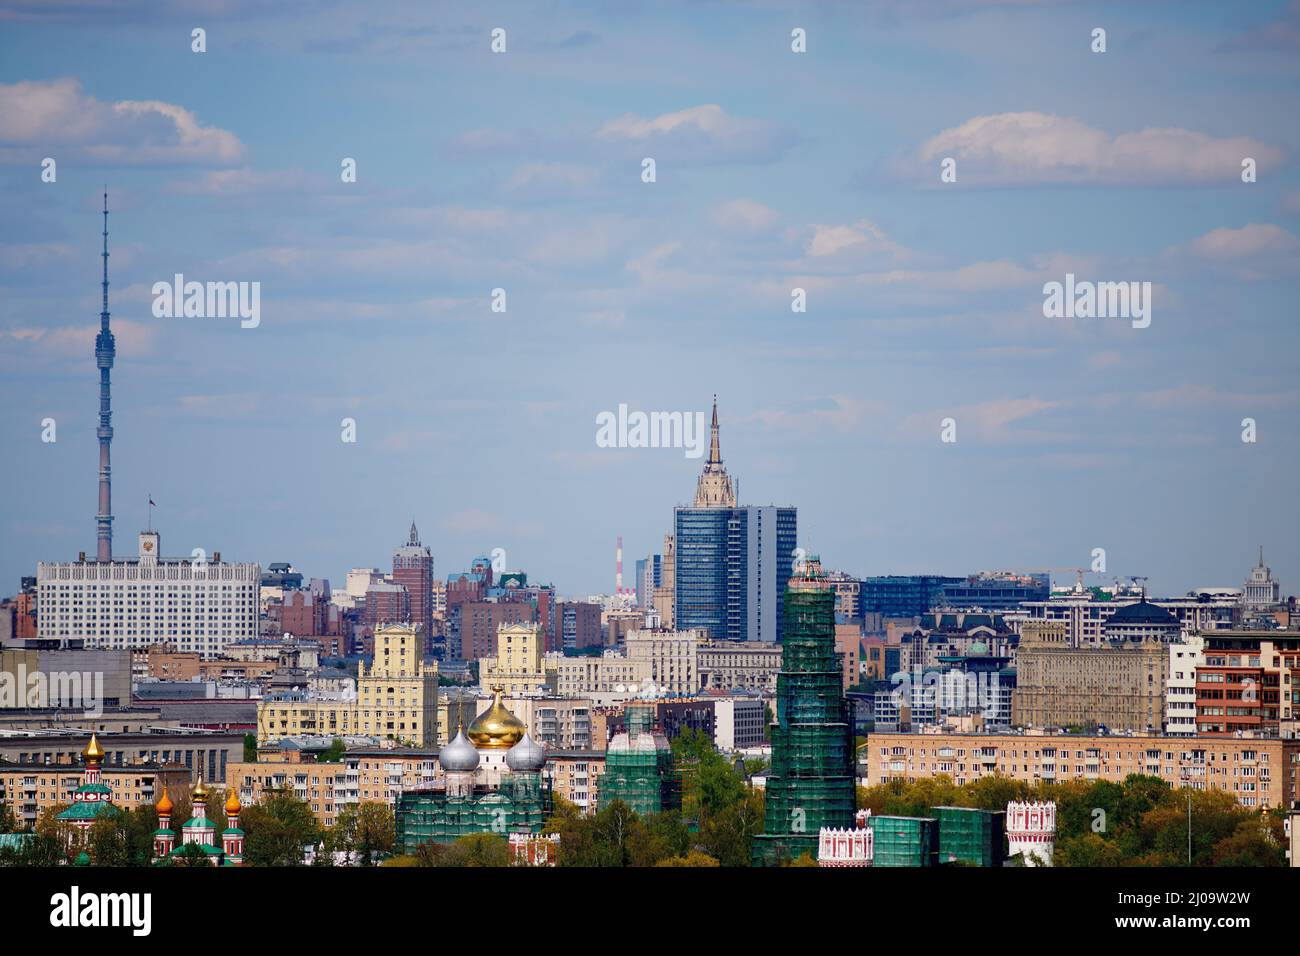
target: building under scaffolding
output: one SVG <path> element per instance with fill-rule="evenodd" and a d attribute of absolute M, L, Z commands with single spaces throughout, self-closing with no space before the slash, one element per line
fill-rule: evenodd
<path fill-rule="evenodd" d="M 766 783 L 765 833 L 753 840 L 753 865 L 776 865 L 807 853 L 816 859 L 820 828 L 848 828 L 854 825 L 856 798 L 852 728 L 843 692 L 842 671 L 835 644 L 834 594 L 822 574 L 817 559 L 810 559 L 790 582 L 785 596 L 782 668 L 777 678 L 777 714 L 771 729 L 772 764 Z"/>
<path fill-rule="evenodd" d="M 664 734 L 653 729 L 654 706 L 646 701 L 626 704 L 624 717 L 625 731 L 614 735 L 606 751 L 605 770 L 597 786 L 598 808 L 603 809 L 615 800 L 622 800 L 641 816 L 681 807 L 681 778 L 673 765 L 670 746 Z"/>
<path fill-rule="evenodd" d="M 492 706 L 473 720 L 467 732 L 462 725 L 454 739 L 440 749 L 438 759 L 445 778 L 442 787 L 406 791 L 398 798 L 395 815 L 397 845 L 403 853 L 412 853 L 425 842 L 447 843 L 474 833 L 494 833 L 506 839 L 511 834 L 535 834 L 541 831 L 545 816 L 552 811 L 551 789 L 541 774 L 546 760 L 545 749 L 532 740 L 523 723 L 502 704 L 502 687 L 496 684 Z"/>
<path fill-rule="evenodd" d="M 425 842 L 450 843 L 463 836 L 478 833 L 494 833 L 504 838 L 514 833 L 540 833 L 545 817 L 551 810 L 551 791 L 538 773 L 506 774 L 497 789 L 480 786 L 463 795 L 448 795 L 444 789 L 406 791 L 398 798 L 395 816 L 398 852 L 410 854 Z"/>

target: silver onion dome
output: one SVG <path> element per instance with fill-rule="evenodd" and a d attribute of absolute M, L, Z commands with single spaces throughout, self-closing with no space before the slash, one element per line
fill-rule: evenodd
<path fill-rule="evenodd" d="M 444 772 L 471 772 L 478 768 L 480 761 L 479 752 L 460 729 L 454 739 L 441 749 L 438 756 L 440 764 Z"/>
<path fill-rule="evenodd" d="M 509 769 L 516 772 L 531 772 L 540 771 L 545 763 L 545 749 L 531 738 L 531 734 L 525 733 L 524 737 L 506 752 L 506 762 Z"/>

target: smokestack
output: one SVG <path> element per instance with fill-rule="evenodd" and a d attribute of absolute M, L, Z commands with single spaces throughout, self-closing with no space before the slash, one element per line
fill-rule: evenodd
<path fill-rule="evenodd" d="M 618 535 L 616 545 L 616 595 L 623 595 L 623 539 Z"/>

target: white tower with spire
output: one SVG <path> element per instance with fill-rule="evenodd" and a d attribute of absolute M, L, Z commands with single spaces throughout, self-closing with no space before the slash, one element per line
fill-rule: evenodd
<path fill-rule="evenodd" d="M 1251 570 L 1250 577 L 1245 581 L 1243 591 L 1243 604 L 1248 608 L 1263 608 L 1275 606 L 1281 602 L 1280 583 L 1271 577 L 1271 569 L 1264 563 L 1262 544 L 1259 549 L 1258 564 Z"/>
<path fill-rule="evenodd" d="M 736 508 L 736 497 L 731 479 L 724 468 L 720 453 L 720 445 L 717 406 L 715 394 L 712 411 L 711 437 L 709 458 L 698 480 L 694 503 L 695 508 Z"/>

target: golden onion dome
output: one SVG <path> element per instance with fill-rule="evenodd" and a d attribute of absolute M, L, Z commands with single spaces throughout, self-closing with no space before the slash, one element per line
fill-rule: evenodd
<path fill-rule="evenodd" d="M 83 755 L 87 761 L 96 760 L 102 760 L 105 752 L 97 740 L 97 736 L 92 732 L 92 736 L 87 746 L 83 751 Z"/>
<path fill-rule="evenodd" d="M 197 802 L 205 802 L 209 796 L 209 792 L 200 776 L 198 781 L 191 794 L 192 801 Z"/>
<path fill-rule="evenodd" d="M 238 814 L 242 808 L 235 789 L 231 788 L 227 799 L 224 805 L 225 812 L 228 816 Z"/>
<path fill-rule="evenodd" d="M 508 750 L 521 740 L 527 731 L 525 725 L 504 706 L 501 699 L 503 687 L 499 683 L 492 688 L 494 696 L 493 702 L 489 709 L 475 718 L 468 727 L 468 737 L 475 747 L 496 750 Z"/>
<path fill-rule="evenodd" d="M 169 814 L 173 808 L 173 804 L 166 789 L 164 789 L 161 798 L 157 804 L 156 808 L 159 814 Z"/>

